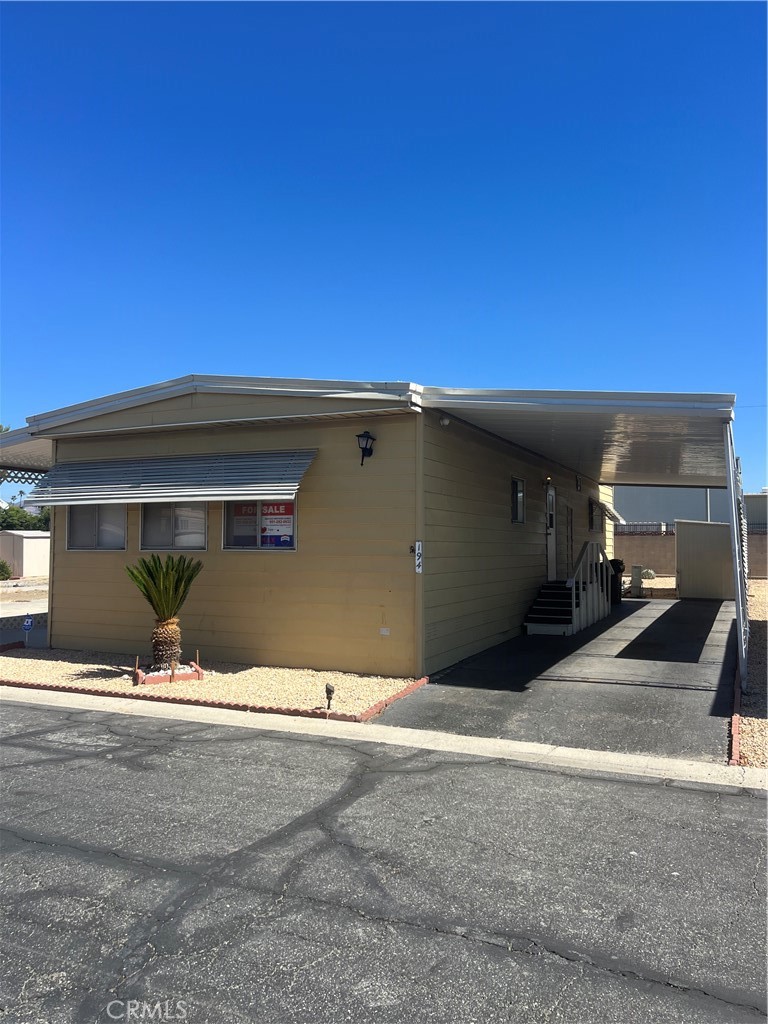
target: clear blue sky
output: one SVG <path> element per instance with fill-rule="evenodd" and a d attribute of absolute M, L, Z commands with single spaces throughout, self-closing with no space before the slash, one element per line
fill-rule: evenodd
<path fill-rule="evenodd" d="M 3 270 L 2 421 L 16 428 L 29 414 L 191 372 L 407 380 L 444 386 L 737 392 L 736 436 L 748 490 L 759 489 L 765 481 L 765 174 L 765 5 L 757 3 L 263 3 L 20 3 L 3 5 Z"/>

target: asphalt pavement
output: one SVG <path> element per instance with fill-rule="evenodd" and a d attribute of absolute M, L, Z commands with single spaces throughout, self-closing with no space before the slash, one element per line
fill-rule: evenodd
<path fill-rule="evenodd" d="M 625 600 L 605 619 L 572 636 L 535 635 L 520 636 L 482 652 L 432 676 L 430 685 L 391 705 L 379 720 L 386 725 L 673 758 L 688 758 L 722 764 L 727 761 L 736 662 L 735 603 L 726 601 Z"/>
<path fill-rule="evenodd" d="M 380 745 L 364 739 L 319 738 L 161 718 L 4 702 L 2 720 L 4 855 L 2 939 L 7 961 L 1 999 L 7 1024 L 72 1024 L 132 1019 L 320 1024 L 343 1022 L 551 1022 L 557 1024 L 724 1024 L 765 1019 L 765 802 L 746 792 L 707 791 L 578 776 L 474 756 Z"/>

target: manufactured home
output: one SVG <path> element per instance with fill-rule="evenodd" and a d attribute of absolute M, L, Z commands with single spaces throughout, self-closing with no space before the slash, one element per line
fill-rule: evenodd
<path fill-rule="evenodd" d="M 53 507 L 49 639 L 52 647 L 142 653 L 148 649 L 148 609 L 123 568 L 146 552 L 185 552 L 205 565 L 182 612 L 186 651 L 199 649 L 203 659 L 405 676 L 429 674 L 519 634 L 543 584 L 558 582 L 579 594 L 598 580 L 604 596 L 613 548 L 614 484 L 726 487 L 733 504 L 734 571 L 738 582 L 738 483 L 730 433 L 734 396 L 716 395 L 444 389 L 405 383 L 323 381 L 193 375 L 29 417 L 26 427 L 0 436 L 0 466 L 6 479 L 36 484 L 27 501 Z"/>

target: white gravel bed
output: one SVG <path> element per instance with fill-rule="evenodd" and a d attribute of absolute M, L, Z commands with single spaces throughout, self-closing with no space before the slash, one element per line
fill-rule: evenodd
<path fill-rule="evenodd" d="M 740 764 L 758 767 L 768 767 L 768 700 L 767 696 L 768 652 L 768 579 L 755 579 L 749 581 L 750 636 L 749 651 L 748 690 L 742 697 L 740 732 Z"/>
<path fill-rule="evenodd" d="M 335 688 L 331 710 L 348 714 L 359 714 L 377 702 L 388 698 L 407 687 L 414 679 L 359 675 L 351 673 L 287 668 L 252 667 L 222 662 L 203 664 L 204 680 L 133 686 L 132 676 L 135 660 L 129 656 L 86 651 L 18 649 L 0 654 L 0 680 L 18 682 L 53 684 L 63 687 L 82 687 L 100 691 L 123 692 L 133 695 L 139 693 L 301 710 L 326 709 L 325 686 L 330 682 Z"/>
<path fill-rule="evenodd" d="M 48 599 L 49 577 L 30 577 L 0 581 L 0 606 L 9 602 L 23 602 Z"/>

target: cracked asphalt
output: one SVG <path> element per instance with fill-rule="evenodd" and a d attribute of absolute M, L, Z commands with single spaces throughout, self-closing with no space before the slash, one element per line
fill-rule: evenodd
<path fill-rule="evenodd" d="M 366 743 L 364 726 L 358 742 L 310 738 L 188 722 L 7 703 L 3 715 L 3 1020 L 11 1024 L 125 1021 L 129 999 L 177 1019 L 181 999 L 188 1022 L 312 1022 L 547 1022 L 569 1024 L 721 1024 L 765 1019 L 765 803 L 754 796 L 576 776 L 485 759 Z"/>

